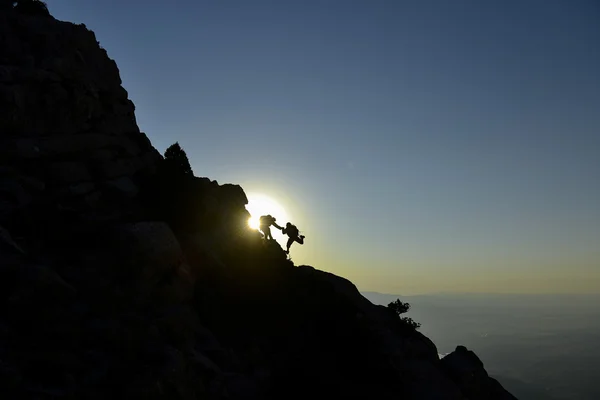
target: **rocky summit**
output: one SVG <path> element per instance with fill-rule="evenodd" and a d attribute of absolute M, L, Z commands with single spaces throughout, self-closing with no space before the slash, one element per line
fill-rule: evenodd
<path fill-rule="evenodd" d="M 0 399 L 303 399 L 307 398 L 495 400 L 515 398 L 489 377 L 477 356 L 463 346 L 440 360 L 435 345 L 388 308 L 371 304 L 348 280 L 309 266 L 294 266 L 277 243 L 264 243 L 258 233 L 247 227 L 246 197 L 241 187 L 174 171 L 137 126 L 132 102 L 121 83 L 117 66 L 86 26 L 59 21 L 49 15 L 11 4 L 0 8 Z"/>

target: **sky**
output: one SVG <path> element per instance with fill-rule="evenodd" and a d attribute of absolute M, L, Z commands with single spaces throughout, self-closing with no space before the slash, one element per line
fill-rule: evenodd
<path fill-rule="evenodd" d="M 132 0 L 47 0 L 48 8 L 57 19 L 86 24 L 119 67 L 123 83 L 135 105 L 138 125 L 161 153 L 176 140 L 184 147 L 196 175 L 242 186 L 247 192 L 272 198 L 307 237 L 305 245 L 292 245 L 291 256 L 297 265 L 307 264 L 346 277 L 363 290 L 402 294 L 462 292 L 493 293 L 600 293 L 600 23 L 600 4 L 594 0 L 411 0 L 173 0 L 168 2 Z"/>

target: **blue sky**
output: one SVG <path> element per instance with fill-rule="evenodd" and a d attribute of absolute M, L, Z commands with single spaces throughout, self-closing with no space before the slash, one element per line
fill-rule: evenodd
<path fill-rule="evenodd" d="M 308 237 L 306 245 L 292 248 L 293 260 L 348 277 L 361 289 L 406 294 L 442 292 L 600 292 L 600 23 L 600 5 L 594 0 L 511 0 L 499 2 L 472 0 L 431 0 L 173 1 L 169 2 L 70 0 L 48 0 L 49 9 L 56 18 L 86 24 L 119 66 L 123 83 L 135 105 L 138 124 L 161 152 L 176 140 L 185 148 L 196 175 L 241 185 L 249 192 L 262 193 L 277 200 Z"/>

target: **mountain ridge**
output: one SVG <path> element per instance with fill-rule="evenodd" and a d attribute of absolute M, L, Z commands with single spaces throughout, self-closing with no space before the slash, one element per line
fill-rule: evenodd
<path fill-rule="evenodd" d="M 433 341 L 406 325 L 390 309 L 370 303 L 349 280 L 304 265 L 294 266 L 277 243 L 265 241 L 248 227 L 247 197 L 240 185 L 222 184 L 208 178 L 180 175 L 166 167 L 164 159 L 137 126 L 134 107 L 121 83 L 117 66 L 87 27 L 57 20 L 48 15 L 0 8 L 0 95 L 0 392 L 5 398 L 66 399 L 121 397 L 157 399 L 241 399 L 302 398 L 319 394 L 340 398 L 481 399 L 515 399 L 488 375 L 477 356 L 462 346 L 440 361 Z"/>

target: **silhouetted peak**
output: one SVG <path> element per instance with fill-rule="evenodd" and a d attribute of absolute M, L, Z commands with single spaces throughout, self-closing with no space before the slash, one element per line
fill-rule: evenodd
<path fill-rule="evenodd" d="M 469 398 L 515 400 L 517 399 L 508 392 L 494 379 L 488 376 L 483 364 L 474 352 L 468 349 L 464 346 L 460 345 L 456 347 L 455 351 L 443 357 L 441 361 L 444 368 L 447 372 L 458 385 L 463 393 Z"/>

